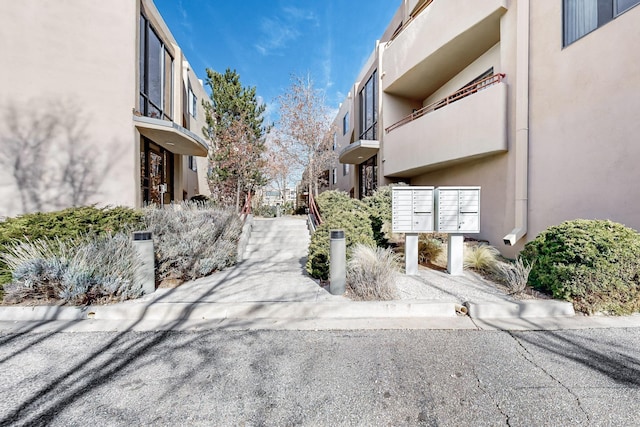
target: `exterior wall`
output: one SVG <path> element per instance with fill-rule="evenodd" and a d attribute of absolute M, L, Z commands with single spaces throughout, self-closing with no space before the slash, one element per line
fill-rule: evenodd
<path fill-rule="evenodd" d="M 0 97 L 0 106 L 3 110 L 14 108 L 19 114 L 22 131 L 35 128 L 34 121 L 48 115 L 69 128 L 74 125 L 74 144 L 68 144 L 62 126 L 50 141 L 51 152 L 47 152 L 39 166 L 29 166 L 33 171 L 39 167 L 47 172 L 36 175 L 49 185 L 40 185 L 43 202 L 38 206 L 25 206 L 10 171 L 3 167 L 0 173 L 0 216 L 12 216 L 26 211 L 53 210 L 77 204 L 124 205 L 133 207 L 141 205 L 140 158 L 141 136 L 134 123 L 132 111 L 140 109 L 139 91 L 139 25 L 141 6 L 174 57 L 173 96 L 172 116 L 178 125 L 182 125 L 182 71 L 185 61 L 181 51 L 151 0 L 114 0 L 107 2 L 88 2 L 84 0 L 69 0 L 50 2 L 26 0 L 18 2 L 8 2 L 0 15 L 0 47 L 4 64 L 0 69 L 0 81 L 4 82 Z M 57 182 L 53 175 L 61 175 L 63 166 L 90 165 L 87 182 L 96 181 L 87 198 L 72 200 L 67 187 Z M 182 199 L 182 190 L 192 191 L 188 169 L 182 165 L 187 156 L 174 154 L 174 193 L 176 199 Z M 0 138 L 9 138 L 13 132 L 3 115 L 0 121 Z M 205 99 L 206 93 L 195 77 L 194 89 Z M 1 154 L 6 159 L 17 151 L 8 150 Z M 201 134 L 198 122 L 195 132 Z M 12 144 L 5 139 L 5 148 Z M 187 128 L 196 126 L 187 122 Z"/>
<path fill-rule="evenodd" d="M 351 90 L 341 105 L 332 126 L 335 130 L 336 140 L 336 145 L 335 152 L 338 153 L 352 142 L 352 135 L 354 135 L 353 123 L 354 111 L 353 92 Z M 331 184 L 329 189 L 342 191 L 350 193 L 357 191 L 357 177 L 355 165 L 348 165 L 348 170 L 346 175 L 344 166 L 337 159 L 332 166 L 337 172 L 337 180 L 336 184 Z M 343 117 L 349 112 L 350 124 L 350 130 L 345 134 L 343 134 Z"/>
<path fill-rule="evenodd" d="M 610 219 L 640 230 L 640 192 L 637 185 L 640 180 L 640 169 L 637 164 L 640 157 L 640 121 L 637 116 L 640 111 L 640 65 L 637 42 L 640 38 L 640 5 L 629 10 L 586 36 L 563 48 L 562 43 L 562 2 L 531 1 L 531 45 L 530 118 L 529 239 L 548 226 L 565 220 L 577 218 L 593 218 Z"/>
<path fill-rule="evenodd" d="M 136 79 L 137 47 L 135 43 L 138 17 L 137 3 L 129 0 L 115 0 L 107 2 L 87 2 L 83 0 L 44 2 L 37 0 L 26 0 L 17 2 L 5 2 L 0 17 L 0 49 L 3 65 L 0 69 L 0 81 L 4 82 L 0 95 L 0 105 L 4 108 L 13 106 L 20 109 L 23 118 L 35 117 L 48 111 L 68 118 L 77 115 L 77 124 L 83 127 L 83 144 L 90 147 L 95 160 L 96 175 L 105 168 L 108 173 L 91 177 L 100 180 L 100 188 L 89 198 L 88 203 L 104 203 L 134 206 L 139 192 L 137 160 L 139 156 L 138 144 L 133 144 L 134 130 L 131 124 L 132 109 L 137 103 Z M 0 216 L 11 216 L 23 211 L 14 181 L 4 168 L 0 189 Z M 51 199 L 42 206 L 46 210 L 56 209 L 64 202 L 60 188 L 49 188 Z M 7 123 L 3 121 L 2 135 L 7 135 Z M 34 124 L 24 120 L 27 127 Z M 64 107 L 50 107 L 53 103 Z"/>

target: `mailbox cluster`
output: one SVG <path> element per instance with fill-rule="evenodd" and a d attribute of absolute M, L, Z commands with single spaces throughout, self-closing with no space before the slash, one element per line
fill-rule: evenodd
<path fill-rule="evenodd" d="M 392 188 L 392 230 L 396 233 L 427 233 L 435 231 L 445 233 L 480 233 L 480 187 L 440 187 L 436 188 L 428 186 L 400 186 Z"/>

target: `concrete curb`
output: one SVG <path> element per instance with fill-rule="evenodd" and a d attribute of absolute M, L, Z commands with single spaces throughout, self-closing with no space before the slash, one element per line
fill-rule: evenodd
<path fill-rule="evenodd" d="M 530 300 L 532 301 L 504 302 L 473 302 L 469 301 L 464 304 L 468 309 L 468 315 L 475 319 L 521 318 L 570 317 L 576 315 L 573 306 L 570 302 L 551 300 Z"/>
<path fill-rule="evenodd" d="M 237 258 L 236 258 L 238 263 L 243 261 L 244 257 L 244 254 L 250 238 L 253 224 L 253 214 L 248 214 L 245 219 L 245 220 L 238 243 Z"/>
<path fill-rule="evenodd" d="M 240 319 L 244 320 L 261 319 L 344 319 L 367 318 L 443 318 L 456 316 L 455 303 L 426 301 L 394 302 L 259 302 L 237 303 L 153 303 L 149 305 L 130 303 L 101 306 L 91 306 L 82 308 L 51 306 L 21 307 L 0 307 L 0 321 L 42 321 L 95 319 L 96 320 L 162 320 L 166 321 L 181 320 Z"/>

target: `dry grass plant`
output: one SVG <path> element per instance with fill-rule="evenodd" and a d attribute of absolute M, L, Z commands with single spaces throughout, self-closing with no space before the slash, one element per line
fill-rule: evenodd
<path fill-rule="evenodd" d="M 471 245 L 465 246 L 464 253 L 464 268 L 470 268 L 478 271 L 489 272 L 494 269 L 498 262 L 498 258 L 500 255 L 499 251 L 494 247 L 486 244 L 479 244 L 477 245 Z"/>
<path fill-rule="evenodd" d="M 354 248 L 347 266 L 347 284 L 349 292 L 353 299 L 366 301 L 377 300 L 392 300 L 397 298 L 398 293 L 395 281 L 398 271 L 398 261 L 397 257 L 392 250 L 369 246 L 369 245 L 358 244 Z"/>
<path fill-rule="evenodd" d="M 508 287 L 510 294 L 515 295 L 519 295 L 523 293 L 527 286 L 530 272 L 533 267 L 533 263 L 529 264 L 522 260 L 522 258 L 518 258 L 513 264 L 509 263 L 497 262 L 494 268 L 494 272 L 498 275 L 499 279 Z"/>

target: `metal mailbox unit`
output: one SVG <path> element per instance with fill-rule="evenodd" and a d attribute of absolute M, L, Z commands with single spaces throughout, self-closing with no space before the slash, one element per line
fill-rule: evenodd
<path fill-rule="evenodd" d="M 452 275 L 463 275 L 464 243 L 463 233 L 480 233 L 480 187 L 439 187 L 435 190 L 436 222 L 436 232 L 448 233 L 447 264 L 447 271 Z"/>
<path fill-rule="evenodd" d="M 480 233 L 480 187 L 438 187 L 435 191 L 436 219 L 436 231 L 444 233 Z"/>
<path fill-rule="evenodd" d="M 395 233 L 428 233 L 434 231 L 434 187 L 430 186 L 399 186 L 392 188 L 392 231 Z"/>
<path fill-rule="evenodd" d="M 405 272 L 409 275 L 418 275 L 418 233 L 428 233 L 434 231 L 434 187 L 430 186 L 398 186 L 392 188 L 392 231 L 395 233 L 405 233 Z"/>

